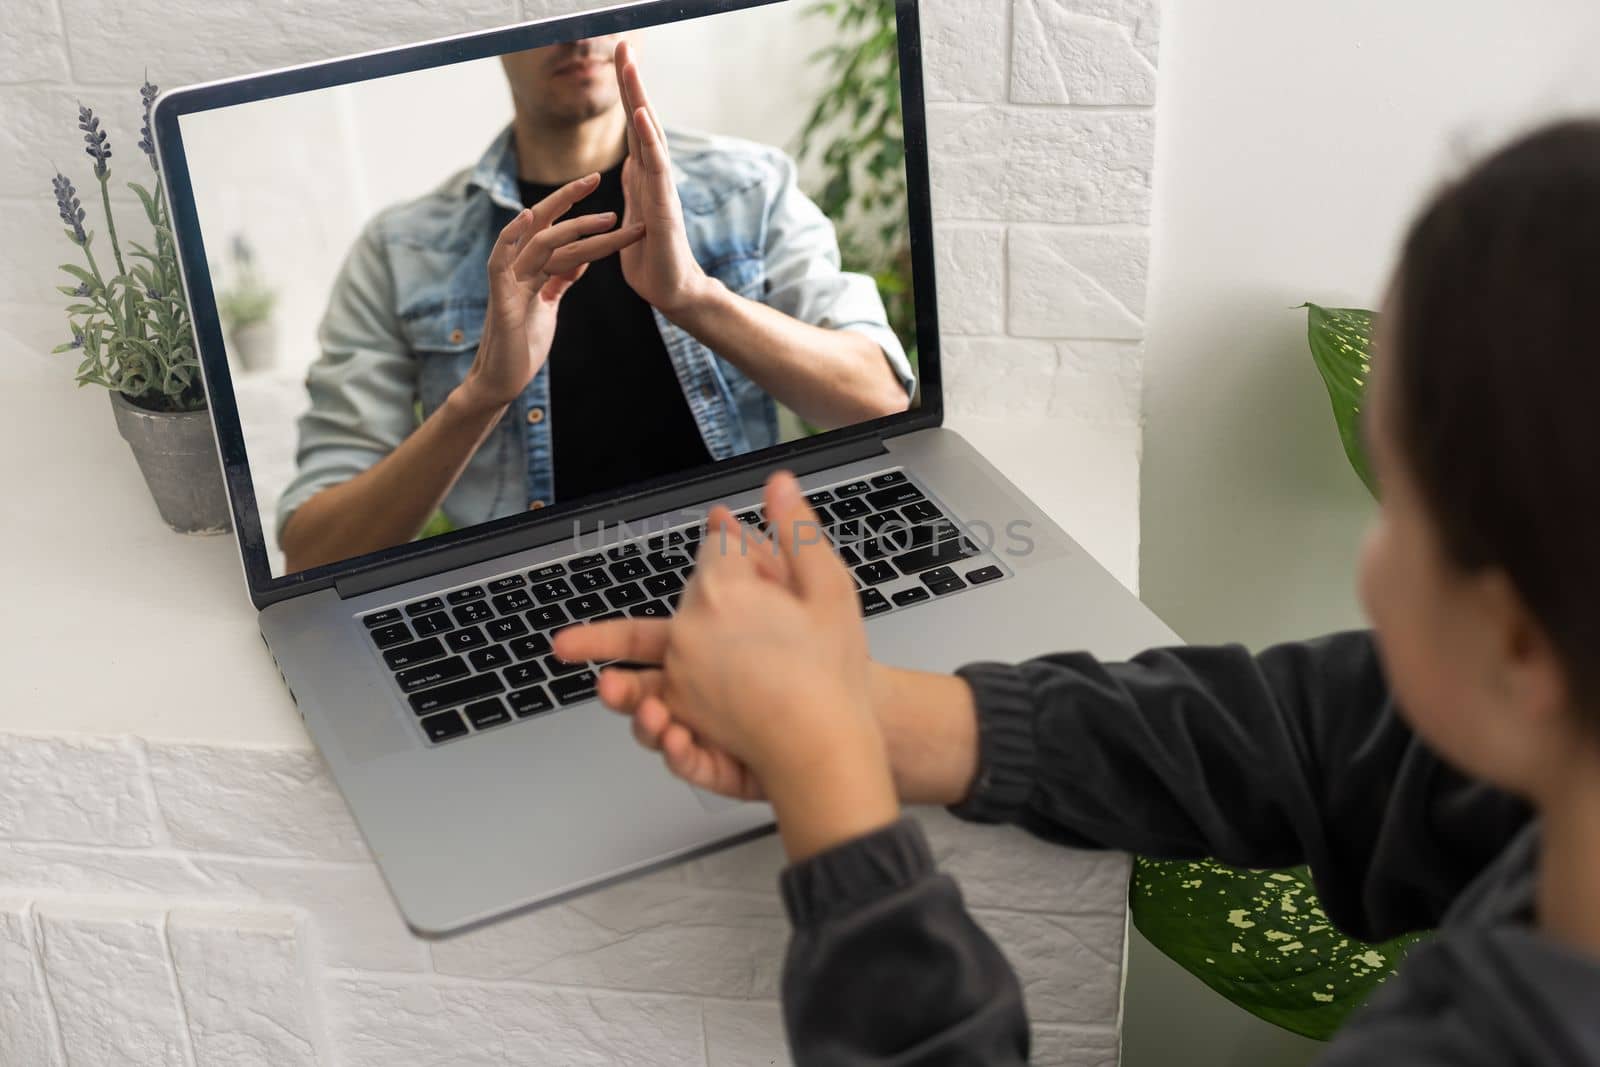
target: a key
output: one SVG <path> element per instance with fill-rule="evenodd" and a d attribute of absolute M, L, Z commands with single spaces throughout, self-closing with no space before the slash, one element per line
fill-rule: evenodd
<path fill-rule="evenodd" d="M 554 708 L 554 702 L 541 686 L 512 692 L 506 696 L 512 710 L 518 718 L 525 718 Z"/>
<path fill-rule="evenodd" d="M 553 580 L 535 585 L 531 589 L 532 594 L 540 605 L 547 605 L 570 598 L 574 595 L 574 590 L 567 580 L 563 578 L 558 578 Z"/>
<path fill-rule="evenodd" d="M 390 649 L 382 654 L 388 666 L 395 671 L 418 665 L 443 656 L 446 652 L 442 643 L 438 637 L 432 637 Z"/>
<path fill-rule="evenodd" d="M 423 637 L 445 632 L 453 628 L 452 622 L 444 612 L 440 611 L 417 617 L 413 622 L 417 635 Z"/>
<path fill-rule="evenodd" d="M 489 673 L 474 676 L 413 694 L 408 698 L 417 714 L 421 715 L 500 693 L 505 686 L 496 674 Z"/>
<path fill-rule="evenodd" d="M 370 631 L 372 639 L 379 649 L 384 649 L 412 641 L 412 635 L 410 629 L 402 622 L 387 626 L 379 627 Z"/>
<path fill-rule="evenodd" d="M 469 731 L 459 712 L 452 711 L 429 716 L 421 720 L 424 731 L 431 742 L 436 744 L 466 735 Z"/>
<path fill-rule="evenodd" d="M 493 645 L 473 651 L 468 655 L 468 659 L 475 670 L 480 672 L 499 668 L 512 663 L 511 653 L 504 647 L 497 645 Z"/>

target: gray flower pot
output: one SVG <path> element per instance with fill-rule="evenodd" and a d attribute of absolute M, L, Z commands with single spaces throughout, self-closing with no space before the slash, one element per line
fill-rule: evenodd
<path fill-rule="evenodd" d="M 109 394 L 118 429 L 131 448 L 162 518 L 177 532 L 188 534 L 223 534 L 231 531 L 231 518 L 209 412 L 164 413 L 148 411 L 129 402 L 122 394 L 113 391 Z"/>

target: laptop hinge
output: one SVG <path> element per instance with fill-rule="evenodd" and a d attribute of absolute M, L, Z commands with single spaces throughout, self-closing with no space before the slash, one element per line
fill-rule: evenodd
<path fill-rule="evenodd" d="M 409 559 L 396 561 L 338 579 L 334 586 L 340 597 L 346 599 L 465 566 L 472 563 L 591 534 L 606 527 L 710 502 L 761 486 L 772 472 L 785 468 L 802 475 L 885 454 L 887 450 L 881 438 L 875 435 L 727 471 L 716 472 L 664 489 L 622 497 L 538 524 L 490 534 Z"/>

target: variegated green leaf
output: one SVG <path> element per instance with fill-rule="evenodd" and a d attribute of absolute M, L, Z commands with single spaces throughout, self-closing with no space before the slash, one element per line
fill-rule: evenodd
<path fill-rule="evenodd" d="M 1326 385 L 1339 434 L 1350 463 L 1370 492 L 1377 496 L 1377 486 L 1371 472 L 1360 431 L 1360 416 L 1367 378 L 1370 372 L 1371 345 L 1376 316 L 1372 311 L 1344 308 L 1328 308 L 1307 302 L 1309 344 L 1314 361 Z"/>

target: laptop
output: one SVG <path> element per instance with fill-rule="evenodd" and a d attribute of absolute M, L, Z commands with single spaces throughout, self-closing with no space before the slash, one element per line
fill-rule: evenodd
<path fill-rule="evenodd" d="M 761 486 L 774 470 L 794 470 L 853 575 L 875 655 L 901 666 L 948 670 L 1007 635 L 1044 632 L 1063 603 L 1102 604 L 1110 630 L 1144 625 L 1135 601 L 961 436 L 945 428 L 917 0 L 895 0 L 890 41 L 834 54 L 882 83 L 859 112 L 818 112 L 839 28 L 805 13 L 810 0 L 661 0 L 528 23 L 166 92 L 154 108 L 154 133 L 249 594 L 267 647 L 407 921 L 420 935 L 441 936 L 771 832 L 770 808 L 708 796 L 671 777 L 594 698 L 598 665 L 559 661 L 549 636 L 577 620 L 671 616 L 692 574 L 708 508 L 720 502 L 762 529 Z M 602 176 L 592 195 L 519 224 L 550 229 L 612 196 L 624 231 L 650 193 L 650 144 L 667 154 L 676 211 L 640 239 L 688 256 L 719 288 L 721 303 L 669 308 L 634 247 L 529 270 L 520 299 L 491 284 L 489 258 L 507 228 L 591 165 Z M 497 367 L 519 370 L 487 407 L 457 404 L 492 342 Z M 656 138 L 626 132 L 638 98 L 616 75 L 630 53 L 644 81 Z M 490 315 L 522 315 L 522 342 L 501 344 Z M 539 310 L 558 272 L 566 288 Z"/>

